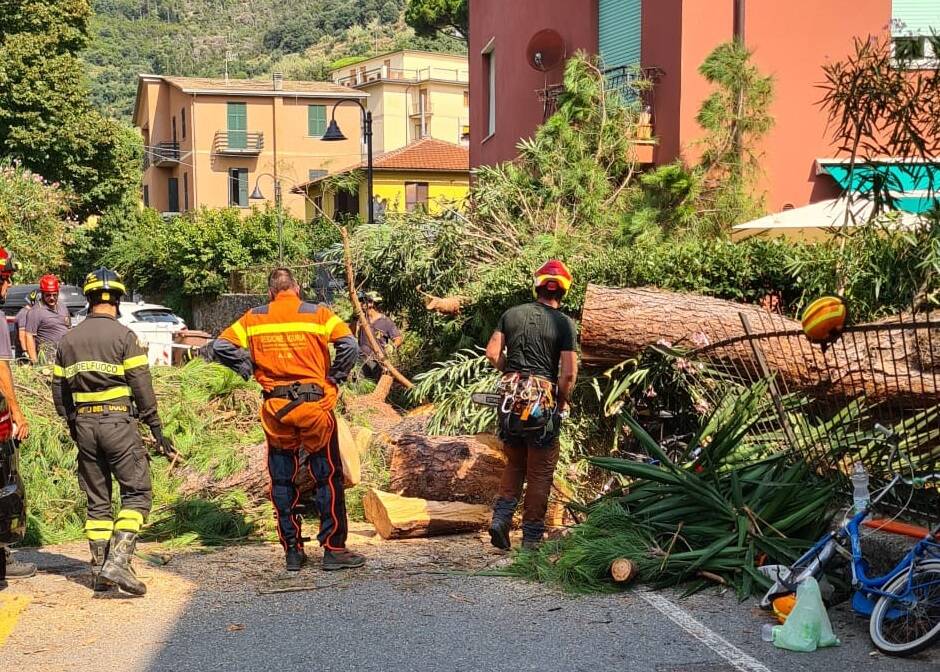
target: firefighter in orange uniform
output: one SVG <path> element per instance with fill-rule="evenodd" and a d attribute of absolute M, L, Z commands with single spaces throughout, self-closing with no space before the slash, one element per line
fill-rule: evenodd
<path fill-rule="evenodd" d="M 278 268 L 271 272 L 268 283 L 270 303 L 250 310 L 224 331 L 211 347 L 211 357 L 247 378 L 253 374 L 263 389 L 261 420 L 268 444 L 268 467 L 280 541 L 285 549 L 287 571 L 299 571 L 306 561 L 301 532 L 301 516 L 297 513 L 298 493 L 294 484 L 301 462 L 300 450 L 308 451 L 307 467 L 317 484 L 316 502 L 320 515 L 319 543 L 324 549 L 322 567 L 327 570 L 354 568 L 364 565 L 364 557 L 346 549 L 347 525 L 342 467 L 333 410 L 337 401 L 339 383 L 345 380 L 358 357 L 358 346 L 347 325 L 325 306 L 302 301 L 299 286 L 288 269 Z M 328 344 L 334 345 L 335 359 L 331 364 Z"/>

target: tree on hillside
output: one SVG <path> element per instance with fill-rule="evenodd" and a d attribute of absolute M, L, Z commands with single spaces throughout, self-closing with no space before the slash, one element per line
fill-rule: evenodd
<path fill-rule="evenodd" d="M 441 32 L 455 32 L 466 38 L 469 34 L 469 13 L 468 0 L 409 0 L 405 15 L 407 23 L 414 28 L 417 34 L 426 36 Z"/>
<path fill-rule="evenodd" d="M 141 141 L 133 130 L 115 121 L 104 117 L 90 106 L 88 85 L 78 53 L 87 44 L 90 9 L 87 0 L 1 0 L 0 5 L 0 150 L 5 157 L 18 159 L 30 169 L 51 181 L 61 182 L 77 194 L 76 213 L 82 215 L 98 212 L 121 201 L 128 189 L 135 188 L 140 176 Z"/>

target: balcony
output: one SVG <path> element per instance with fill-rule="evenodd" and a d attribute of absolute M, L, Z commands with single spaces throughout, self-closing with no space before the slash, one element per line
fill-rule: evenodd
<path fill-rule="evenodd" d="M 219 155 L 242 156 L 258 156 L 264 148 L 263 132 L 233 131 L 217 131 L 214 138 L 213 149 L 213 154 Z"/>
<path fill-rule="evenodd" d="M 430 100 L 426 99 L 423 101 L 417 100 L 413 101 L 411 109 L 410 116 L 414 117 L 429 116 L 432 114 L 432 106 Z"/>
<path fill-rule="evenodd" d="M 417 83 L 431 81 L 465 84 L 469 84 L 469 74 L 468 70 L 431 67 L 416 69 L 396 69 L 383 66 L 375 68 L 359 70 L 346 76 L 340 77 L 335 80 L 337 84 L 350 87 L 357 87 L 371 82 L 384 81 L 398 81 L 406 83 Z"/>
<path fill-rule="evenodd" d="M 181 156 L 179 143 L 174 141 L 166 141 L 157 143 L 146 149 L 144 156 L 144 170 L 151 166 L 160 167 L 173 167 L 179 163 Z"/>

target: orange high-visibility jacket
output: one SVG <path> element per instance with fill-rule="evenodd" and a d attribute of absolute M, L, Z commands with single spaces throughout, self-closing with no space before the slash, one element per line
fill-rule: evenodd
<path fill-rule="evenodd" d="M 289 291 L 279 293 L 271 303 L 250 310 L 221 334 L 220 339 L 249 352 L 255 378 L 267 392 L 274 387 L 294 383 L 314 383 L 324 387 L 329 377 L 331 383 L 339 382 L 347 376 L 359 350 L 354 346 L 352 353 L 347 346 L 332 371 L 328 345 L 342 340 L 344 347 L 355 343 L 348 325 L 324 305 L 305 302 Z"/>

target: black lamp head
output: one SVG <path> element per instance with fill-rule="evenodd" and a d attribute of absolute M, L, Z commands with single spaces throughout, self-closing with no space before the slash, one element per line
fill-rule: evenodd
<path fill-rule="evenodd" d="M 339 141 L 347 139 L 340 129 L 335 119 L 332 118 L 326 130 L 321 139 L 324 141 Z"/>

